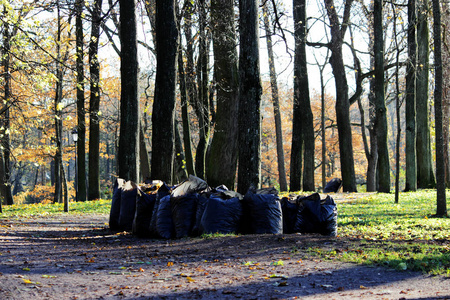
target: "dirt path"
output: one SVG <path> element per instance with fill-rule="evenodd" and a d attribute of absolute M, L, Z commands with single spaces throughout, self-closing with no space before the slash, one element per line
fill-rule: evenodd
<path fill-rule="evenodd" d="M 171 241 L 139 239 L 125 233 L 115 234 L 107 228 L 108 217 L 104 215 L 70 216 L 61 215 L 50 218 L 40 218 L 0 220 L 0 299 L 218 299 L 352 299 L 356 298 L 371 299 L 450 299 L 450 280 L 443 277 L 436 277 L 409 272 L 399 272 L 379 267 L 367 267 L 333 261 L 323 261 L 311 258 L 304 252 L 309 246 L 318 244 L 337 249 L 345 247 L 346 240 L 322 237 L 314 235 L 254 235 L 205 239 L 184 239 Z"/>

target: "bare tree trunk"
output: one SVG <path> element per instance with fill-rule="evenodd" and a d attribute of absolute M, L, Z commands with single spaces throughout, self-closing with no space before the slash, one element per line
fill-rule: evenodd
<path fill-rule="evenodd" d="M 261 124 L 260 105 L 262 90 L 260 79 L 259 60 L 258 7 L 258 0 L 240 0 L 239 4 L 240 24 L 239 22 L 240 38 L 239 73 L 240 77 L 239 94 L 239 142 L 238 191 L 245 194 L 250 187 L 258 188 L 260 184 L 261 170 L 260 150 L 261 132 Z"/>
<path fill-rule="evenodd" d="M 348 92 L 348 86 L 343 58 L 342 50 L 343 40 L 349 20 L 351 6 L 353 1 L 347 0 L 345 4 L 344 19 L 341 26 L 333 0 L 324 0 L 331 27 L 331 42 L 330 47 L 332 54 L 331 53 L 330 63 L 332 67 L 335 81 L 336 91 L 336 113 L 339 137 L 340 160 L 341 166 L 341 172 L 343 183 L 343 192 L 357 192 L 356 183 L 352 142 L 352 133 L 350 121 L 350 106 Z"/>
<path fill-rule="evenodd" d="M 118 155 L 118 174 L 120 178 L 137 182 L 139 177 L 139 126 L 140 120 L 138 96 L 138 72 L 137 49 L 137 38 L 135 8 L 135 0 L 119 0 L 120 10 L 120 22 L 121 58 L 121 90 L 120 113 L 120 131 Z"/>
<path fill-rule="evenodd" d="M 61 47 L 61 27 L 60 4 L 57 0 L 57 22 L 56 59 L 56 79 L 55 98 L 54 102 L 55 122 L 55 131 L 56 151 L 54 159 L 55 163 L 55 186 L 54 203 L 63 203 L 63 191 L 62 182 L 63 178 L 62 173 L 62 124 L 61 110 L 62 95 L 63 87 L 62 89 L 63 77 Z"/>
<path fill-rule="evenodd" d="M 376 116 L 375 117 L 375 129 L 377 133 L 378 166 L 378 192 L 390 193 L 390 168 L 388 148 L 387 142 L 388 136 L 386 109 L 384 93 L 384 41 L 382 20 L 383 10 L 383 0 L 374 0 L 374 55 L 375 85 L 374 83 Z"/>
<path fill-rule="evenodd" d="M 196 151 L 196 158 L 195 163 L 196 175 L 201 178 L 205 178 L 206 172 L 206 160 L 209 142 L 210 132 L 210 105 L 208 87 L 209 82 L 208 75 L 208 55 L 207 18 L 206 0 L 199 0 L 199 50 L 197 66 L 198 96 L 197 103 L 195 103 L 196 113 L 199 120 L 199 140 Z"/>
<path fill-rule="evenodd" d="M 88 178 L 89 182 L 88 187 L 88 200 L 100 199 L 100 157 L 99 153 L 100 143 L 100 119 L 99 115 L 100 109 L 100 65 L 98 59 L 98 47 L 100 31 L 102 0 L 95 0 L 93 6 L 92 18 L 91 37 L 89 47 L 90 82 L 90 101 L 89 114 L 90 118 L 89 143 L 89 174 Z"/>
<path fill-rule="evenodd" d="M 443 97 L 442 101 L 443 113 L 443 127 L 444 149 L 445 174 L 445 179 L 447 188 L 450 188 L 450 157 L 449 159 L 450 151 L 450 84 L 450 67 L 447 63 L 447 65 L 443 66 Z M 443 41 L 444 47 L 442 50 L 442 61 L 450 61 L 450 30 L 446 30 L 443 36 Z M 444 2 L 442 4 L 442 20 L 445 28 L 450 28 L 450 7 L 448 3 Z"/>
<path fill-rule="evenodd" d="M 216 83 L 217 94 L 216 95 L 217 109 L 214 132 L 208 157 L 206 170 L 208 183 L 212 186 L 217 186 L 221 184 L 225 184 L 229 188 L 233 190 L 235 186 L 238 155 L 238 108 L 239 104 L 238 91 L 238 57 L 236 47 L 236 37 L 234 21 L 234 0 L 211 0 L 211 16 L 213 43 L 214 59 L 214 76 Z"/>
<path fill-rule="evenodd" d="M 416 55 L 417 57 L 416 47 L 417 43 L 416 38 L 416 0 L 408 0 L 408 56 L 409 60 L 407 65 L 406 78 L 406 110 L 405 114 L 406 122 L 406 139 L 405 146 L 406 170 L 405 191 L 415 191 L 417 187 L 416 149 L 416 110 L 415 106 L 416 98 L 415 88 L 416 84 Z"/>
<path fill-rule="evenodd" d="M 433 0 L 433 14 L 434 20 L 433 24 L 434 34 L 434 46 L 435 68 L 435 88 L 434 92 L 435 114 L 436 154 L 436 176 L 437 182 L 436 186 L 437 190 L 437 201 L 436 216 L 447 216 L 447 205 L 445 185 L 445 177 L 443 145 L 443 136 L 442 131 L 443 127 L 442 120 L 442 88 L 443 86 L 442 81 L 443 77 L 442 68 L 442 53 L 441 30 L 441 24 L 440 5 L 439 0 Z"/>
<path fill-rule="evenodd" d="M 283 139 L 282 132 L 281 115 L 279 101 L 279 97 L 277 81 L 277 77 L 275 69 L 275 64 L 272 41 L 272 33 L 270 27 L 269 19 L 268 2 L 263 6 L 264 26 L 266 34 L 266 39 L 269 61 L 268 60 L 269 66 L 270 80 L 271 86 L 273 107 L 274 111 L 274 116 L 276 135 L 277 163 L 278 161 L 278 175 L 280 187 L 280 191 L 287 191 L 287 183 L 285 166 L 284 159 Z"/>
<path fill-rule="evenodd" d="M 171 184 L 172 182 L 174 146 L 175 98 L 176 74 L 176 70 L 178 43 L 178 31 L 175 16 L 175 7 L 174 0 L 166 1 L 156 0 L 156 31 L 157 67 L 155 85 L 155 92 L 152 116 L 152 156 L 151 161 L 152 165 L 151 174 L 152 179 L 159 179 Z"/>
<path fill-rule="evenodd" d="M 183 139 L 185 159 L 185 165 L 188 175 L 195 175 L 194 161 L 193 157 L 192 148 L 191 135 L 190 120 L 188 111 L 189 103 L 187 87 L 186 82 L 186 77 L 182 52 L 179 48 L 178 57 L 178 65 L 179 83 L 180 89 L 181 107 L 182 119 Z"/>
<path fill-rule="evenodd" d="M 175 121 L 174 131 L 175 143 L 175 153 L 174 160 L 173 177 L 175 182 L 181 182 L 188 179 L 189 174 L 187 172 L 184 161 L 185 161 L 185 158 L 183 150 L 183 146 L 181 137 L 177 122 Z"/>
<path fill-rule="evenodd" d="M 430 131 L 429 112 L 429 95 L 428 91 L 429 79 L 429 49 L 430 45 L 429 40 L 428 17 L 429 5 L 428 0 L 418 0 L 418 9 L 421 13 L 418 14 L 417 30 L 417 70 L 416 93 L 416 130 L 417 172 L 417 187 L 422 189 L 435 187 L 435 179 L 432 164 L 432 157 Z"/>
<path fill-rule="evenodd" d="M 82 21 L 84 2 L 83 0 L 78 0 L 75 2 L 76 18 L 76 50 L 77 56 L 76 60 L 77 76 L 77 82 L 76 86 L 77 90 L 77 126 L 78 140 L 76 144 L 77 148 L 76 150 L 77 160 L 77 177 L 75 180 L 77 184 L 77 201 L 86 201 L 86 181 L 85 177 L 86 171 L 86 142 L 85 144 L 86 136 L 85 109 L 84 66 L 84 51 L 83 49 L 84 45 Z"/>
<path fill-rule="evenodd" d="M 10 62 L 10 40 L 11 36 L 9 23 L 4 21 L 3 24 L 3 39 L 2 60 L 4 83 L 4 98 L 0 106 L 0 151 L 1 160 L 0 163 L 0 204 L 3 199 L 7 205 L 11 205 L 14 203 L 11 191 L 11 181 L 10 158 L 10 150 L 11 150 L 9 129 L 10 125 L 9 108 L 11 104 L 11 85 Z"/>
<path fill-rule="evenodd" d="M 140 132 L 139 137 L 140 165 L 140 169 L 143 181 L 151 179 L 150 168 L 150 162 L 149 153 L 142 123 L 141 121 L 139 127 Z"/>
<path fill-rule="evenodd" d="M 396 168 L 395 181 L 395 203 L 399 203 L 400 183 L 400 153 L 401 131 L 401 116 L 400 85 L 399 81 L 400 61 L 400 56 L 401 52 L 398 45 L 397 26 L 397 15 L 394 3 L 390 3 L 393 9 L 393 14 L 394 26 L 393 34 L 395 41 L 396 50 L 395 83 L 395 93 L 396 115 L 396 120 L 397 130 L 396 134 L 395 161 Z"/>

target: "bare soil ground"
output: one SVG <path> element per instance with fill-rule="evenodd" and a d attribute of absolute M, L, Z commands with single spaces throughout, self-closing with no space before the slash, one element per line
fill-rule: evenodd
<path fill-rule="evenodd" d="M 356 298 L 371 299 L 450 299 L 450 279 L 439 276 L 432 276 L 406 271 L 400 272 L 381 267 L 371 267 L 332 261 L 325 261 L 309 256 L 306 249 L 315 245 L 338 250 L 346 248 L 347 240 L 313 235 L 254 235 L 172 240 L 161 240 L 139 239 L 128 233 L 113 233 L 107 227 L 108 215 L 58 215 L 58 216 L 23 219 L 0 220 L 0 299 L 218 299 L 352 299 Z"/>

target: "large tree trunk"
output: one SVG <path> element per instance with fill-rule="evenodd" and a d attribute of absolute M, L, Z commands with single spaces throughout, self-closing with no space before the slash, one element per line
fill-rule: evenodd
<path fill-rule="evenodd" d="M 186 81 L 186 77 L 183 58 L 182 52 L 183 51 L 179 50 L 178 55 L 178 65 L 179 83 L 181 103 L 182 124 L 183 140 L 185 160 L 185 167 L 188 175 L 195 175 L 194 162 L 192 150 L 191 131 L 190 124 L 190 120 L 188 111 L 189 105 L 188 93 Z"/>
<path fill-rule="evenodd" d="M 391 3 L 394 12 L 393 17 L 394 22 L 393 27 L 394 28 L 393 33 L 396 48 L 395 73 L 395 102 L 396 124 L 397 129 L 396 132 L 395 159 L 395 171 L 396 169 L 395 178 L 395 203 L 399 203 L 400 185 L 400 153 L 401 131 L 401 105 L 400 96 L 401 92 L 400 87 L 400 76 L 399 72 L 400 68 L 400 61 L 401 49 L 397 46 L 399 45 L 397 31 L 397 15 L 394 3 Z"/>
<path fill-rule="evenodd" d="M 302 173 L 304 137 L 302 136 L 304 131 L 302 117 L 303 119 L 302 95 L 305 94 L 309 97 L 309 91 L 306 64 L 306 59 L 305 44 L 306 40 L 305 29 L 305 24 L 300 20 L 305 19 L 305 1 L 293 0 L 294 30 L 295 46 L 294 69 L 294 101 L 293 105 L 292 138 L 290 165 L 290 191 L 301 191 Z"/>
<path fill-rule="evenodd" d="M 121 90 L 120 113 L 120 131 L 118 155 L 118 174 L 120 178 L 137 182 L 139 178 L 139 122 L 140 118 L 138 96 L 138 83 L 137 38 L 135 10 L 135 0 L 119 0 L 120 8 L 120 17 L 121 65 Z"/>
<path fill-rule="evenodd" d="M 442 131 L 443 127 L 442 120 L 442 86 L 443 88 L 442 79 L 442 58 L 441 25 L 440 5 L 439 0 L 433 0 L 433 14 L 434 20 L 433 24 L 434 34 L 434 46 L 435 68 L 435 88 L 434 92 L 435 114 L 436 154 L 436 171 L 437 203 L 436 216 L 447 216 L 447 211 L 445 183 L 445 177 L 443 145 L 443 136 Z"/>
<path fill-rule="evenodd" d="M 388 135 L 387 123 L 384 87 L 384 43 L 382 18 L 383 12 L 383 0 L 374 0 L 374 46 L 375 80 L 374 84 L 376 116 L 375 125 L 375 129 L 377 133 L 378 166 L 378 192 L 390 193 L 390 167 L 387 141 Z"/>
<path fill-rule="evenodd" d="M 445 175 L 445 179 L 447 188 L 450 187 L 450 144 L 450 67 L 447 63 L 443 68 L 443 96 L 442 100 L 443 114 L 443 127 L 444 149 Z M 450 7 L 448 3 L 444 2 L 442 4 L 442 19 L 445 28 L 450 28 Z M 450 48 L 446 45 L 442 50 L 442 61 L 450 61 Z M 450 31 L 446 30 L 443 38 L 447 44 L 450 39 Z"/>
<path fill-rule="evenodd" d="M 10 159 L 10 125 L 9 108 L 11 104 L 11 85 L 10 62 L 10 44 L 11 34 L 8 22 L 3 22 L 3 39 L 2 60 L 4 83 L 4 98 L 0 106 L 0 157 L 1 155 L 0 164 L 0 204 L 2 200 L 8 205 L 13 205 L 13 197 L 11 191 L 11 182 Z"/>
<path fill-rule="evenodd" d="M 311 145 L 314 149 L 314 135 L 310 133 L 312 120 L 312 113 L 310 108 L 309 89 L 306 55 L 306 2 L 302 0 L 298 1 L 293 1 L 294 29 L 295 46 L 294 69 L 294 94 L 293 119 L 290 176 L 290 191 L 296 191 L 301 190 L 302 174 L 302 164 L 304 160 L 303 173 L 303 189 L 309 191 L 314 190 L 314 159 L 311 160 L 310 154 L 314 155 L 314 151 L 311 152 Z"/>
<path fill-rule="evenodd" d="M 101 15 L 101 10 L 102 0 L 95 0 L 93 6 L 91 32 L 91 37 L 89 45 L 90 84 L 90 101 L 89 114 L 90 118 L 89 143 L 89 174 L 88 178 L 89 182 L 88 187 L 88 199 L 92 200 L 100 198 L 100 157 L 99 153 L 100 143 L 100 122 L 99 118 L 100 100 L 100 88 L 99 84 L 100 80 L 100 65 L 98 59 L 98 47 L 100 31 Z"/>
<path fill-rule="evenodd" d="M 341 172 L 343 183 L 343 192 L 356 192 L 356 183 L 352 142 L 352 134 L 350 120 L 350 106 L 348 94 L 348 86 L 342 52 L 343 38 L 349 21 L 350 11 L 352 0 L 347 0 L 345 4 L 344 19 L 341 27 L 333 0 L 324 0 L 330 22 L 331 30 L 331 43 L 330 47 L 332 54 L 331 53 L 330 63 L 332 67 L 335 81 L 336 91 L 336 113 L 339 141 Z"/>
<path fill-rule="evenodd" d="M 208 68 L 209 62 L 208 44 L 207 27 L 207 12 L 205 0 L 200 0 L 198 6 L 199 4 L 199 50 L 197 66 L 198 96 L 197 101 L 195 104 L 196 113 L 199 121 L 199 140 L 196 151 L 196 158 L 195 163 L 196 175 L 201 178 L 205 178 L 206 172 L 206 160 L 209 143 L 210 133 L 210 112 Z"/>
<path fill-rule="evenodd" d="M 62 125 L 63 127 L 62 118 L 62 113 L 63 71 L 61 49 L 61 36 L 62 32 L 61 27 L 60 4 L 57 0 L 57 26 L 56 49 L 56 77 L 55 98 L 54 102 L 55 124 L 55 134 L 56 152 L 54 157 L 55 167 L 54 169 L 55 173 L 55 182 L 54 203 L 63 203 L 63 179 L 62 170 L 63 166 L 62 155 Z"/>
<path fill-rule="evenodd" d="M 240 82 L 239 89 L 239 142 L 238 191 L 245 194 L 250 187 L 259 187 L 261 171 L 260 166 L 261 117 L 260 112 L 260 105 L 262 90 L 260 79 L 259 61 L 258 8 L 258 0 L 240 0 L 239 5 L 240 22 L 239 20 L 240 34 L 239 77 Z"/>
<path fill-rule="evenodd" d="M 408 0 L 408 61 L 406 73 L 406 96 L 405 117 L 406 121 L 405 148 L 406 168 L 405 191 L 415 191 L 417 187 L 416 150 L 416 110 L 415 106 L 416 98 L 415 88 L 416 84 L 416 74 L 415 70 L 417 53 L 416 52 L 416 0 Z"/>
<path fill-rule="evenodd" d="M 428 0 L 419 0 L 418 11 L 422 12 L 418 14 L 417 31 L 417 68 L 416 91 L 416 140 L 417 162 L 417 188 L 431 188 L 435 187 L 435 179 L 433 171 L 430 132 L 429 112 L 430 112 L 428 99 L 429 95 L 428 91 L 429 79 L 429 40 L 428 17 L 429 5 Z"/>
<path fill-rule="evenodd" d="M 236 179 L 238 134 L 238 108 L 239 104 L 238 99 L 238 57 L 236 49 L 236 38 L 234 22 L 234 0 L 211 0 L 211 16 L 213 40 L 214 62 L 214 76 L 216 83 L 217 94 L 216 98 L 217 106 L 216 122 L 207 163 L 207 176 L 208 183 L 212 186 L 217 186 L 223 184 L 229 188 L 234 189 Z"/>
<path fill-rule="evenodd" d="M 77 79 L 76 77 L 77 82 L 76 86 L 77 90 L 76 97 L 77 95 L 77 126 L 78 140 L 76 144 L 77 148 L 76 150 L 77 160 L 77 178 L 75 179 L 76 185 L 76 189 L 77 201 L 86 201 L 86 181 L 85 177 L 86 171 L 86 142 L 85 144 L 86 136 L 85 111 L 84 66 L 84 45 L 82 21 L 84 2 L 83 0 L 77 0 L 75 4 L 76 16 L 76 51 L 77 55 L 76 59 Z"/>
<path fill-rule="evenodd" d="M 369 134 L 369 144 L 367 148 L 365 148 L 365 153 L 367 160 L 368 165 L 366 175 L 366 188 L 367 192 L 373 192 L 377 190 L 377 170 L 378 158 L 377 141 L 377 137 L 375 127 L 375 114 L 376 116 L 375 107 L 375 80 L 372 76 L 369 79 L 369 91 L 368 98 L 369 108 L 368 106 L 369 114 L 369 124 L 368 128 Z M 369 34 L 369 49 L 374 49 L 374 45 L 373 34 Z M 375 68 L 375 63 L 374 56 L 370 56 L 370 68 L 371 70 Z M 373 4 L 372 7 L 373 10 Z"/>
<path fill-rule="evenodd" d="M 151 161 L 152 165 L 151 174 L 152 179 L 157 179 L 162 180 L 170 184 L 172 183 L 173 162 L 174 148 L 174 123 L 175 101 L 176 69 L 178 42 L 178 31 L 175 19 L 175 9 L 174 0 L 166 1 L 156 0 L 156 36 L 157 64 L 154 100 L 152 116 L 152 156 Z"/>
<path fill-rule="evenodd" d="M 315 142 L 313 116 L 311 108 L 309 92 L 309 85 L 306 54 L 306 26 L 307 22 L 306 15 L 306 1 L 301 0 L 299 1 L 294 1 L 294 12 L 295 32 L 296 40 L 295 44 L 294 73 L 295 81 L 298 81 L 297 88 L 294 95 L 294 102 L 298 102 L 302 123 L 301 128 L 302 129 L 301 138 L 304 150 L 303 155 L 303 191 L 315 191 L 315 185 L 314 180 Z"/>

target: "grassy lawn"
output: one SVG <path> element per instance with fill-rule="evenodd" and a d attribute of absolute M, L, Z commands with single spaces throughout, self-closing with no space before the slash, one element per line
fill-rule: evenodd
<path fill-rule="evenodd" d="M 338 241 L 345 241 L 345 246 L 338 249 L 332 249 L 319 245 L 311 245 L 306 249 L 310 254 L 324 258 L 364 264 L 373 264 L 382 265 L 400 270 L 410 270 L 421 271 L 426 273 L 450 276 L 450 218 L 431 218 L 436 209 L 436 192 L 432 190 L 424 190 L 419 192 L 409 193 L 400 193 L 400 204 L 394 204 L 394 194 L 371 194 L 361 198 L 353 194 L 343 195 L 347 200 L 338 200 Z M 30 204 L 22 205 L 3 206 L 3 214 L 0 215 L 0 219 L 17 218 L 25 218 L 35 216 L 47 216 L 53 214 L 63 214 L 63 204 Z M 70 202 L 70 214 L 87 214 L 92 213 L 109 214 L 110 200 L 98 200 L 83 202 Z"/>
<path fill-rule="evenodd" d="M 436 212 L 436 192 L 432 190 L 425 190 L 417 192 L 400 194 L 399 204 L 394 204 L 394 194 L 374 194 L 367 197 L 338 203 L 338 232 L 339 238 L 348 240 L 350 246 L 346 249 L 332 249 L 324 250 L 318 247 L 311 247 L 310 251 L 323 257 L 365 264 L 381 264 L 400 270 L 408 270 L 422 271 L 426 273 L 450 276 L 450 218 L 436 218 L 430 217 Z"/>
<path fill-rule="evenodd" d="M 50 204 L 46 204 L 38 203 L 36 204 L 21 204 L 6 206 L 8 205 L 2 205 L 3 212 L 0 216 L 0 219 L 5 218 L 5 219 L 13 217 L 21 218 L 25 217 L 42 216 L 47 216 L 53 214 L 65 214 L 63 211 L 63 203 Z M 110 210 L 111 200 L 104 200 L 103 199 L 99 200 L 82 202 L 70 202 L 69 207 L 69 214 L 87 214 L 91 213 L 102 214 L 109 214 Z"/>

